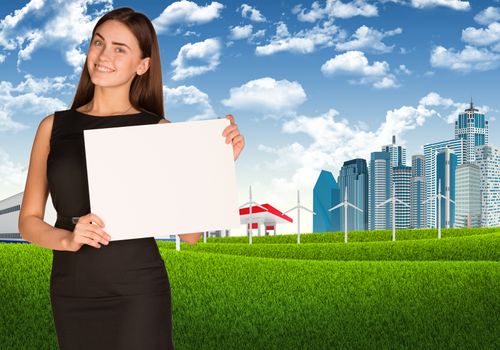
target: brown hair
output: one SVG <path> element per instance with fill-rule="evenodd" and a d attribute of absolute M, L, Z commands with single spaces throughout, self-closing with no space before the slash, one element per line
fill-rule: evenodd
<path fill-rule="evenodd" d="M 131 31 L 137 39 L 141 50 L 141 58 L 150 57 L 150 66 L 146 73 L 134 77 L 130 87 L 129 98 L 132 105 L 137 109 L 154 113 L 164 118 L 163 93 L 162 76 L 158 41 L 156 33 L 152 24 L 148 17 L 127 7 L 112 10 L 99 19 L 92 32 L 91 41 L 94 36 L 96 29 L 107 20 L 116 20 L 126 25 Z M 91 81 L 87 66 L 88 56 L 85 61 L 80 79 L 75 96 L 70 109 L 75 109 L 86 104 L 92 100 L 94 93 L 94 85 Z"/>

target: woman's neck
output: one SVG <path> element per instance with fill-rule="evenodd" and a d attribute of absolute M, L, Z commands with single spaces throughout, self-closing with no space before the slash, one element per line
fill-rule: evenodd
<path fill-rule="evenodd" d="M 129 99 L 128 89 L 114 89 L 97 86 L 96 85 L 93 98 L 87 105 L 81 107 L 81 111 L 89 114 L 105 116 L 106 115 L 111 115 L 130 114 L 140 112 L 133 107 Z"/>

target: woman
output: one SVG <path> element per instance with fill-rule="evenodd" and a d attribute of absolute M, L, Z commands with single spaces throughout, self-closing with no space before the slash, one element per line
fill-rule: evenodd
<path fill-rule="evenodd" d="M 168 275 L 154 238 L 132 239 L 109 242 L 111 238 L 105 231 L 105 224 L 90 208 L 83 136 L 83 130 L 160 123 L 168 122 L 164 118 L 160 59 L 156 34 L 150 20 L 144 15 L 129 8 L 120 8 L 107 13 L 97 23 L 94 29 L 78 87 L 71 109 L 57 112 L 44 118 L 40 123 L 34 141 L 19 220 L 19 230 L 23 238 L 34 244 L 54 250 L 50 283 L 50 293 L 53 316 L 60 349 L 173 349 L 171 297 Z M 233 147 L 235 161 L 244 147 L 244 138 L 239 132 L 232 116 L 227 116 L 231 122 L 222 135 Z M 43 221 L 45 206 L 49 190 L 58 216 L 54 227 Z M 200 233 L 180 235 L 184 241 L 194 245 L 200 237 Z M 162 181 L 151 176 L 143 181 Z"/>

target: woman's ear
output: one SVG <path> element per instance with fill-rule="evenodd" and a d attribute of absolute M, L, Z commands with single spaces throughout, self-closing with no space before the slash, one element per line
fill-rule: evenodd
<path fill-rule="evenodd" d="M 149 68 L 150 64 L 150 58 L 148 57 L 142 60 L 137 70 L 137 75 L 142 75 L 146 73 Z"/>

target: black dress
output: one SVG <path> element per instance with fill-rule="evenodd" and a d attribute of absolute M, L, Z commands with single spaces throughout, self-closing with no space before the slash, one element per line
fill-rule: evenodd
<path fill-rule="evenodd" d="M 85 244 L 76 252 L 53 250 L 52 269 L 50 279 L 50 296 L 53 315 L 60 350 L 130 350 L 135 349 L 162 350 L 173 349 L 171 293 L 168 274 L 154 237 L 147 238 L 112 241 L 98 248 Z M 83 134 L 83 129 L 91 129 L 130 126 L 158 123 L 162 117 L 146 112 L 127 115 L 101 117 L 84 114 L 75 110 L 55 111 L 47 164 L 48 185 L 54 207 L 58 214 L 55 227 L 73 231 L 75 225 L 70 219 L 91 213 Z M 150 174 L 143 181 L 162 181 Z"/>

